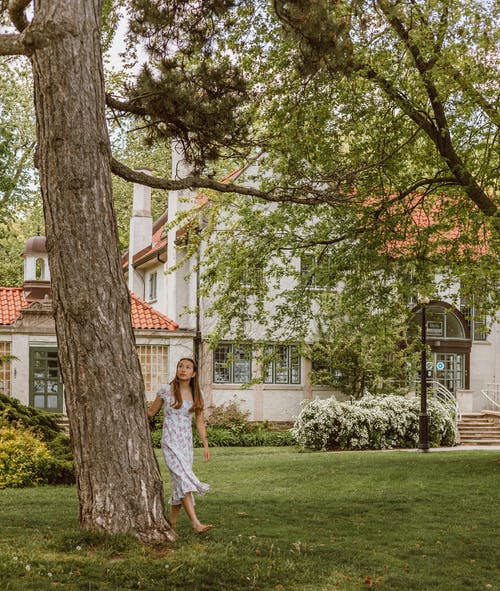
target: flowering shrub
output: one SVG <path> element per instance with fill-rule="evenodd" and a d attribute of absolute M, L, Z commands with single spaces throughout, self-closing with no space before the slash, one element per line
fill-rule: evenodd
<path fill-rule="evenodd" d="M 228 401 L 218 406 L 212 405 L 206 409 L 206 423 L 207 427 L 233 429 L 238 430 L 246 428 L 248 424 L 249 411 L 242 410 L 238 401 L 235 398 L 234 400 Z"/>
<path fill-rule="evenodd" d="M 45 474 L 51 462 L 51 456 L 46 444 L 35 436 L 31 431 L 17 429 L 11 426 L 2 426 L 0 430 L 0 488 L 30 486 L 46 482 Z"/>
<path fill-rule="evenodd" d="M 339 402 L 332 398 L 324 400 L 313 400 L 306 405 L 298 416 L 292 432 L 301 447 L 315 450 L 352 449 L 385 449 L 405 447 L 416 447 L 418 443 L 420 401 L 416 399 L 409 400 L 401 396 L 390 395 L 382 397 L 366 396 L 356 402 Z M 431 398 L 428 402 L 429 430 L 430 446 L 451 445 L 455 444 L 455 427 L 453 413 L 449 407 L 435 399 Z"/>

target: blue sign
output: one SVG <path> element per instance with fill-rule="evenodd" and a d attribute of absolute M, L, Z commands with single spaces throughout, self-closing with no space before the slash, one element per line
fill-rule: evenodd
<path fill-rule="evenodd" d="M 445 363 L 442 361 L 440 361 L 436 363 L 436 366 L 437 370 L 441 371 L 445 369 Z"/>

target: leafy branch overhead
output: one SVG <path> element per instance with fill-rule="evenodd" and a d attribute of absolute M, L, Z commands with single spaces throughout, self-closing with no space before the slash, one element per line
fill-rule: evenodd
<path fill-rule="evenodd" d="M 231 191 L 279 202 L 338 204 L 348 199 L 356 206 L 366 196 L 375 197 L 370 206 L 375 210 L 389 198 L 424 188 L 428 194 L 445 189 L 469 210 L 481 212 L 497 231 L 500 223 L 496 197 L 498 162 L 498 65 L 494 48 L 499 34 L 492 3 L 439 0 L 413 2 L 319 1 L 212 0 L 204 2 L 130 0 L 128 7 L 130 20 L 129 45 L 141 42 L 150 56 L 134 82 L 124 86 L 121 97 L 108 93 L 106 101 L 116 117 L 132 117 L 141 121 L 150 142 L 173 137 L 180 141 L 194 171 L 190 187 L 228 191 L 206 175 L 209 164 L 229 158 L 226 168 L 241 164 L 257 150 L 265 152 L 261 167 L 275 174 L 254 180 L 252 191 L 233 183 Z M 10 2 L 9 15 L 23 35 L 2 35 L 1 46 L 4 54 L 12 50 L 13 44 L 29 53 L 43 38 L 29 32 L 23 10 L 29 1 Z M 186 184 L 143 178 L 143 182 L 166 188 L 182 187 Z M 133 181 L 131 172 L 115 163 L 114 173 Z"/>

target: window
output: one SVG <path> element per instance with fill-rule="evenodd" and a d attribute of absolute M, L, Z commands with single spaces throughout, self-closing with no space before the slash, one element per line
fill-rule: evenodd
<path fill-rule="evenodd" d="M 164 345 L 138 345 L 137 350 L 140 362 L 143 377 L 145 385 L 146 397 L 151 398 L 155 395 L 161 385 L 169 382 L 168 367 L 168 346 Z"/>
<path fill-rule="evenodd" d="M 29 394 L 30 404 L 36 408 L 51 412 L 62 412 L 63 408 L 63 388 L 58 359 L 57 347 L 37 347 L 31 346 L 29 352 Z"/>
<path fill-rule="evenodd" d="M 313 354 L 311 370 L 312 382 L 314 385 L 327 386 L 337 385 L 344 377 L 342 372 L 334 367 L 325 359 Z"/>
<path fill-rule="evenodd" d="M 11 363 L 9 358 L 11 354 L 11 346 L 10 342 L 0 342 L 0 392 L 1 392 L 7 395 L 11 395 Z"/>
<path fill-rule="evenodd" d="M 426 314 L 426 329 L 427 337 L 433 339 L 457 339 L 462 340 L 466 338 L 464 328 L 459 318 L 450 310 L 441 306 L 433 305 L 425 306 Z M 416 324 L 421 327 L 422 312 L 420 309 L 414 316 Z"/>
<path fill-rule="evenodd" d="M 230 343 L 224 343 L 217 346 L 213 355 L 213 383 L 247 383 L 252 378 L 252 350 L 250 345 L 237 345 Z"/>
<path fill-rule="evenodd" d="M 296 345 L 275 345 L 266 348 L 265 354 L 266 360 L 264 364 L 264 383 L 273 384 L 301 384 L 301 370 L 300 363 L 301 359 Z"/>
<path fill-rule="evenodd" d="M 302 254 L 300 261 L 300 272 L 302 279 L 309 288 L 326 289 L 332 285 L 332 278 L 334 274 L 332 272 L 332 262 L 331 257 L 325 254 L 318 256 L 311 254 Z"/>
<path fill-rule="evenodd" d="M 35 264 L 36 267 L 35 272 L 35 278 L 37 281 L 41 280 L 45 280 L 45 262 L 42 258 L 37 258 Z"/>
<path fill-rule="evenodd" d="M 262 266 L 258 260 L 244 262 L 240 267 L 239 282 L 241 288 L 248 290 L 255 290 L 260 288 L 264 283 L 264 271 Z"/>
<path fill-rule="evenodd" d="M 152 301 L 157 299 L 157 272 L 154 272 L 149 275 L 148 284 L 148 301 Z"/>
<path fill-rule="evenodd" d="M 460 308 L 462 313 L 468 321 L 472 340 L 479 341 L 486 341 L 488 333 L 487 326 L 487 320 L 486 315 L 478 313 L 476 306 L 470 305 L 466 298 L 462 297 L 460 303 Z"/>

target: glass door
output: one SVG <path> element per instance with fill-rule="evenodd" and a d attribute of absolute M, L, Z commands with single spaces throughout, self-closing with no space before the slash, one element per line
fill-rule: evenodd
<path fill-rule="evenodd" d="M 53 347 L 32 347 L 30 350 L 30 405 L 38 409 L 56 413 L 63 413 L 63 387 L 58 364 L 57 348 Z"/>
<path fill-rule="evenodd" d="M 456 394 L 456 390 L 464 388 L 465 366 L 465 355 L 462 353 L 433 352 L 432 368 L 427 368 L 431 370 L 433 379 L 439 382 L 451 392 Z"/>

